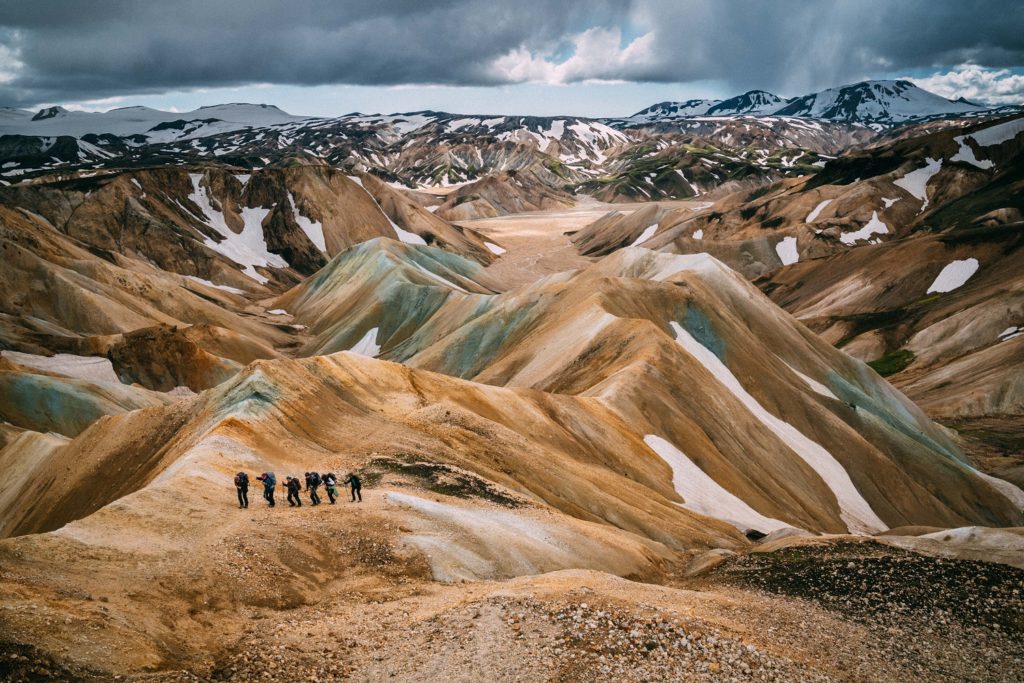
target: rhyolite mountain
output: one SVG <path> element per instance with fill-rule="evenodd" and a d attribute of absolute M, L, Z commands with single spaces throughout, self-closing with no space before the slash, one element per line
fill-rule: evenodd
<path fill-rule="evenodd" d="M 912 97 L 871 87 L 800 103 L 756 91 L 727 102 L 661 106 L 664 121 L 416 113 L 303 119 L 270 107 L 227 105 L 174 115 L 137 108 L 102 114 L 0 111 L 0 375 L 0 678 L 15 680 L 350 680 L 828 680 L 1015 680 L 1024 654 L 1019 586 L 1024 576 L 1024 483 L 1015 454 L 978 450 L 972 432 L 993 449 L 992 420 L 1012 447 L 1024 418 L 1024 346 L 1021 179 L 1024 117 L 971 109 L 892 126 L 873 108 L 879 97 Z M 265 504 L 253 479 L 248 510 L 236 502 L 235 473 L 275 472 L 278 480 L 312 470 L 361 477 L 364 501 L 297 507 Z M 934 420 L 980 420 L 957 432 Z M 891 101 L 884 118 L 907 114 Z"/>

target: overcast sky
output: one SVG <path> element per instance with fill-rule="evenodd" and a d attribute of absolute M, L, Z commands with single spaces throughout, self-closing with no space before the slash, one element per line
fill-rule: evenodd
<path fill-rule="evenodd" d="M 0 106 L 35 107 L 52 104 L 97 110 L 139 104 L 183 111 L 205 104 L 233 101 L 273 103 L 295 114 L 334 115 L 355 111 L 388 112 L 429 108 L 470 113 L 625 115 L 663 99 L 721 98 L 759 87 L 788 97 L 869 78 L 909 77 L 939 94 L 993 103 L 1024 103 L 1024 3 L 1020 0 L 543 0 L 189 0 L 121 1 L 0 0 Z"/>

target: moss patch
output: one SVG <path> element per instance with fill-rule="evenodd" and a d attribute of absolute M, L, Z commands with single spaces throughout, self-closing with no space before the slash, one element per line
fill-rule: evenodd
<path fill-rule="evenodd" d="M 370 486 L 378 484 L 387 472 L 413 479 L 429 491 L 443 495 L 461 498 L 480 498 L 510 508 L 518 508 L 524 505 L 523 501 L 507 494 L 480 477 L 444 464 L 426 461 L 413 454 L 400 453 L 390 457 L 375 458 L 359 474 L 360 478 Z"/>
<path fill-rule="evenodd" d="M 868 365 L 874 369 L 878 374 L 884 377 L 895 374 L 903 370 L 913 361 L 915 354 L 911 351 L 903 349 L 893 352 L 873 361 L 869 361 Z"/>

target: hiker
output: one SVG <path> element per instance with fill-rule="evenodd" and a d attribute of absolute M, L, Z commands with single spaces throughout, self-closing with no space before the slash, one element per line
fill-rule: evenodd
<path fill-rule="evenodd" d="M 306 490 L 309 492 L 311 504 L 315 506 L 320 504 L 321 500 L 318 494 L 317 490 L 321 483 L 320 475 L 315 472 L 305 472 L 306 480 Z"/>
<path fill-rule="evenodd" d="M 248 508 L 248 502 L 247 493 L 249 485 L 249 480 L 248 475 L 244 472 L 239 472 L 235 475 L 234 482 L 235 484 L 240 508 Z"/>
<path fill-rule="evenodd" d="M 351 486 L 351 502 L 356 502 L 357 498 L 360 503 L 362 501 L 361 494 L 361 482 L 358 476 L 352 473 L 349 473 L 347 478 L 343 483 Z"/>
<path fill-rule="evenodd" d="M 337 496 L 337 477 L 332 473 L 327 473 L 322 475 L 322 480 L 325 486 L 325 488 L 329 497 L 330 504 L 335 504 Z"/>
<path fill-rule="evenodd" d="M 287 477 L 286 486 L 288 493 L 287 499 L 290 506 L 295 507 L 301 507 L 302 505 L 300 497 L 301 486 L 301 482 L 296 478 L 290 476 Z"/>
<path fill-rule="evenodd" d="M 256 478 L 263 483 L 264 489 L 263 497 L 268 503 L 270 507 L 275 507 L 274 492 L 276 485 L 276 477 L 273 472 L 265 472 Z"/>

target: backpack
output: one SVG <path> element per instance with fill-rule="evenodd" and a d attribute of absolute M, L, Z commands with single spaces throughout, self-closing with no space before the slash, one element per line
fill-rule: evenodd
<path fill-rule="evenodd" d="M 264 484 L 271 486 L 276 486 L 276 477 L 273 472 L 264 472 Z"/>
<path fill-rule="evenodd" d="M 310 474 L 310 484 L 315 487 L 321 484 L 321 479 L 318 473 L 314 472 Z"/>
<path fill-rule="evenodd" d="M 235 476 L 234 481 L 236 487 L 244 487 L 248 485 L 248 475 L 242 472 L 240 472 Z"/>

